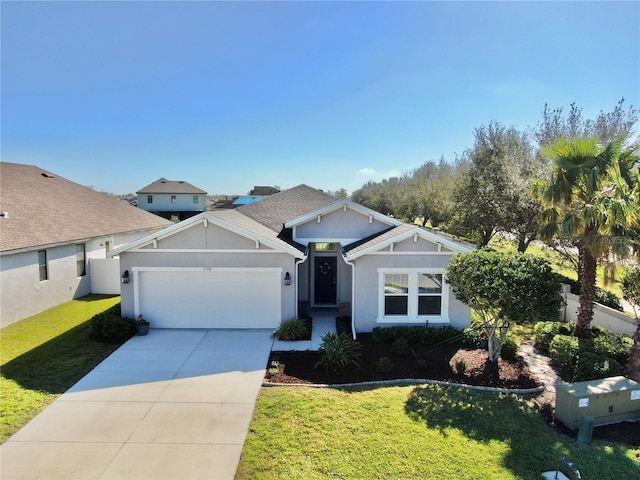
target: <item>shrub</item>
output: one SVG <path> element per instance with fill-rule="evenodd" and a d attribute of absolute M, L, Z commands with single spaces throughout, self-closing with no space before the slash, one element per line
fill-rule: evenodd
<path fill-rule="evenodd" d="M 408 356 L 410 352 L 409 342 L 404 338 L 400 337 L 395 340 L 392 345 L 391 348 L 392 353 L 401 358 Z"/>
<path fill-rule="evenodd" d="M 573 381 L 581 381 L 590 380 L 620 375 L 622 372 L 622 367 L 617 361 L 609 357 L 594 352 L 586 351 L 581 351 L 576 363 L 575 373 Z"/>
<path fill-rule="evenodd" d="M 423 344 L 427 345 L 439 343 L 460 336 L 460 330 L 450 326 L 435 327 L 415 326 L 392 326 L 388 327 L 375 327 L 372 332 L 372 336 L 374 340 L 380 343 L 392 343 L 398 339 L 403 338 L 410 344 Z"/>
<path fill-rule="evenodd" d="M 120 304 L 113 307 L 92 317 L 91 322 L 92 329 L 90 334 L 90 338 L 97 341 L 109 343 L 122 343 L 136 334 L 137 330 L 133 319 L 120 317 Z"/>
<path fill-rule="evenodd" d="M 556 335 L 550 343 L 549 352 L 552 362 L 558 369 L 563 377 L 566 378 L 573 379 L 580 346 L 578 337 L 562 335 Z"/>
<path fill-rule="evenodd" d="M 458 375 L 465 375 L 467 368 L 466 362 L 463 360 L 458 360 L 455 365 L 455 370 Z"/>
<path fill-rule="evenodd" d="M 346 334 L 329 332 L 322 337 L 322 342 L 319 349 L 320 354 L 320 358 L 315 367 L 323 367 L 327 373 L 331 370 L 337 374 L 342 370 L 348 366 L 359 367 L 361 345 Z"/>
<path fill-rule="evenodd" d="M 463 341 L 462 339 L 463 348 L 470 350 L 472 350 L 480 348 L 481 336 L 481 329 L 470 327 L 463 330 Z"/>
<path fill-rule="evenodd" d="M 602 333 L 594 338 L 592 340 L 592 349 L 594 353 L 613 359 L 620 365 L 627 365 L 629 358 L 631 348 L 633 345 L 633 340 L 629 337 L 623 334 L 614 333 L 602 328 Z"/>
<path fill-rule="evenodd" d="M 308 334 L 305 321 L 299 318 L 294 318 L 282 322 L 275 334 L 278 340 L 289 341 L 294 341 L 304 339 Z"/>
<path fill-rule="evenodd" d="M 506 360 L 511 361 L 516 360 L 517 355 L 519 350 L 518 344 L 511 338 L 507 338 L 501 349 L 501 357 Z"/>
<path fill-rule="evenodd" d="M 379 373 L 390 373 L 393 369 L 394 365 L 392 361 L 387 357 L 382 357 L 376 361 L 375 364 L 376 371 Z"/>
<path fill-rule="evenodd" d="M 544 352 L 548 352 L 550 344 L 554 337 L 559 334 L 564 335 L 570 335 L 572 332 L 575 324 L 556 321 L 547 321 L 545 322 L 538 322 L 534 327 L 534 344 L 536 348 Z"/>

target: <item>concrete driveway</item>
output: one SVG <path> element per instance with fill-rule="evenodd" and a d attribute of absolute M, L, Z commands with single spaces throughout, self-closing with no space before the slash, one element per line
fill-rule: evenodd
<path fill-rule="evenodd" d="M 235 474 L 272 344 L 271 330 L 176 330 L 152 329 L 147 336 L 132 338 L 1 446 L 0 476 L 3 480 L 24 479 L 137 479 L 233 479 Z"/>

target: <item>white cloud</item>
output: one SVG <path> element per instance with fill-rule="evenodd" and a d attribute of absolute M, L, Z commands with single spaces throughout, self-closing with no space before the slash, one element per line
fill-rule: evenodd
<path fill-rule="evenodd" d="M 368 168 L 363 168 L 355 172 L 359 175 L 369 177 L 376 176 L 376 172 L 374 169 Z"/>

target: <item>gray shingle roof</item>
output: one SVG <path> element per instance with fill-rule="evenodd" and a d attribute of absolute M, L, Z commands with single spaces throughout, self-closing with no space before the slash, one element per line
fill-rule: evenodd
<path fill-rule="evenodd" d="M 2 162 L 0 166 L 0 211 L 9 213 L 7 218 L 0 218 L 0 251 L 4 252 L 84 240 L 91 238 L 136 231 L 146 231 L 171 225 L 169 221 L 132 206 L 126 202 L 80 185 L 36 166 Z"/>
<path fill-rule="evenodd" d="M 168 180 L 163 177 L 143 188 L 135 193 L 140 194 L 154 194 L 152 193 L 161 194 L 163 193 L 168 194 L 206 194 L 206 192 L 184 181 L 174 181 Z"/>
<path fill-rule="evenodd" d="M 260 201 L 247 205 L 239 207 L 237 211 L 269 228 L 274 231 L 280 233 L 283 229 L 284 224 L 319 209 L 336 202 L 336 198 L 321 191 L 303 184 L 281 192 Z"/>

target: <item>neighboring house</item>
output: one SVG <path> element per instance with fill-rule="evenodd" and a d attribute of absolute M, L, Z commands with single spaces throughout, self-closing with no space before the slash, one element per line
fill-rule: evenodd
<path fill-rule="evenodd" d="M 0 167 L 0 279 L 0 324 L 4 326 L 75 298 L 92 293 L 91 259 L 105 259 L 108 250 L 126 244 L 172 223 L 131 206 L 126 202 L 75 183 L 36 166 L 1 162 Z M 116 292 L 120 279 L 117 264 L 112 274 Z"/>
<path fill-rule="evenodd" d="M 137 206 L 142 209 L 168 219 L 175 216 L 182 220 L 207 210 L 207 196 L 206 192 L 184 181 L 171 181 L 164 178 L 161 178 L 137 192 Z"/>
<path fill-rule="evenodd" d="M 470 322 L 470 309 L 451 294 L 445 278 L 445 269 L 454 253 L 472 251 L 473 246 L 456 240 L 449 236 L 396 220 L 348 200 L 339 200 L 304 184 L 250 204 L 231 210 L 218 210 L 203 213 L 110 252 L 120 257 L 121 273 L 128 272 L 132 281 L 122 287 L 122 314 L 133 318 L 141 313 L 158 328 L 276 328 L 282 320 L 305 315 L 317 308 L 327 308 L 352 316 L 354 332 L 367 332 L 381 325 L 450 325 L 464 329 Z"/>
<path fill-rule="evenodd" d="M 247 196 L 243 196 L 236 199 L 232 204 L 233 208 L 243 205 L 247 205 L 264 199 L 281 191 L 274 187 L 264 186 L 254 186 Z"/>

